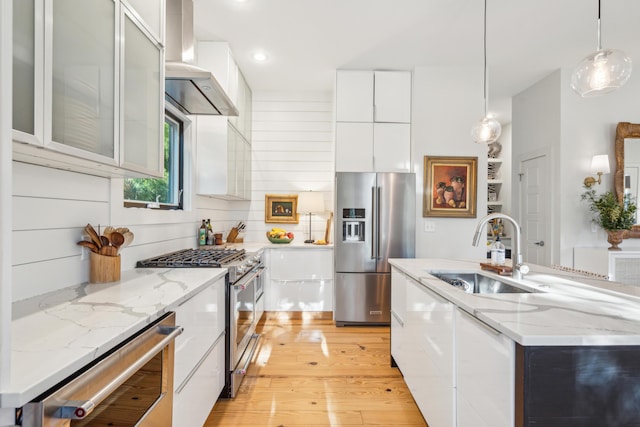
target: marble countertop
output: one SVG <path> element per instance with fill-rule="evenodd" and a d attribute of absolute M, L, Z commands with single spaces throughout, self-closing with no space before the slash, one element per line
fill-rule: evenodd
<path fill-rule="evenodd" d="M 83 284 L 18 302 L 13 304 L 13 311 L 10 380 L 0 392 L 0 406 L 9 408 L 21 406 L 66 378 L 116 345 L 225 275 L 228 270 L 212 268 L 195 269 L 136 269 L 122 272 L 121 281 L 107 284 Z"/>
<path fill-rule="evenodd" d="M 263 249 L 285 249 L 289 248 L 294 249 L 312 249 L 333 248 L 333 244 L 331 243 L 325 245 L 307 244 L 302 241 L 293 240 L 293 242 L 284 244 L 278 244 L 267 241 L 263 243 L 252 242 L 234 243 L 226 243 L 222 245 L 212 246 L 205 246 L 202 248 L 231 248 L 244 249 L 248 252 L 256 252 Z"/>
<path fill-rule="evenodd" d="M 640 287 L 627 285 L 540 266 L 530 265 L 531 271 L 519 283 L 538 291 L 534 293 L 502 294 L 469 294 L 455 288 L 433 276 L 429 272 L 459 271 L 480 272 L 510 281 L 511 277 L 499 276 L 480 269 L 479 261 L 436 259 L 391 259 L 390 263 L 412 278 L 520 344 L 525 346 L 596 345 L 640 345 Z"/>

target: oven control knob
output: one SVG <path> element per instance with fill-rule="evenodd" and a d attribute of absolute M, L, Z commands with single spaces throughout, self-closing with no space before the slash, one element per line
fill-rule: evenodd
<path fill-rule="evenodd" d="M 237 267 L 237 273 L 240 273 L 241 274 L 245 272 L 245 267 L 242 265 L 241 265 Z"/>
<path fill-rule="evenodd" d="M 253 257 L 253 260 L 257 263 L 261 262 L 260 261 L 260 257 L 261 256 L 257 255 Z"/>

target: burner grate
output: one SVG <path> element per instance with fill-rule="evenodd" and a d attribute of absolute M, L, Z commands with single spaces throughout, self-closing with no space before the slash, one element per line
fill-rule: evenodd
<path fill-rule="evenodd" d="M 244 257 L 245 249 L 186 249 L 136 262 L 136 267 L 167 267 L 174 268 L 187 267 L 191 268 L 196 267 L 213 267 L 218 268 L 236 260 L 240 260 Z"/>

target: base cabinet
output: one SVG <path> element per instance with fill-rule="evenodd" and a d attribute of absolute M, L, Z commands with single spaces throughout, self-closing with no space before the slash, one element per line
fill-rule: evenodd
<path fill-rule="evenodd" d="M 333 311 L 334 274 L 333 259 L 333 251 L 329 248 L 296 248 L 278 249 L 272 248 L 268 250 L 267 263 L 267 272 L 268 278 L 265 285 L 265 309 L 269 311 Z"/>
<path fill-rule="evenodd" d="M 458 426 L 510 427 L 514 425 L 515 353 L 515 342 L 461 309 L 455 309 L 456 398 Z"/>
<path fill-rule="evenodd" d="M 225 378 L 225 321 L 226 311 L 225 296 L 226 280 L 221 278 L 176 308 L 176 323 L 185 329 L 176 339 L 175 351 L 173 423 L 173 427 L 190 426 L 202 426 L 206 420 L 224 386 Z"/>
<path fill-rule="evenodd" d="M 453 339 L 454 305 L 417 282 L 392 268 L 392 312 L 391 343 L 392 355 L 403 375 L 406 383 L 423 415 L 431 427 L 450 427 L 455 425 L 454 355 Z"/>

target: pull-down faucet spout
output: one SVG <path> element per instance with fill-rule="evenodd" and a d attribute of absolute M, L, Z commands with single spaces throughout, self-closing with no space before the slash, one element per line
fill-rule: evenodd
<path fill-rule="evenodd" d="M 520 228 L 516 221 L 514 219 L 507 215 L 499 213 L 493 213 L 486 216 L 479 221 L 473 239 L 473 246 L 478 246 L 482 229 L 490 221 L 494 219 L 503 219 L 511 223 L 514 230 L 513 239 L 515 251 L 512 255 L 512 277 L 515 279 L 522 279 L 523 275 L 529 272 L 529 268 L 522 263 L 522 256 L 520 242 L 521 233 Z"/>

